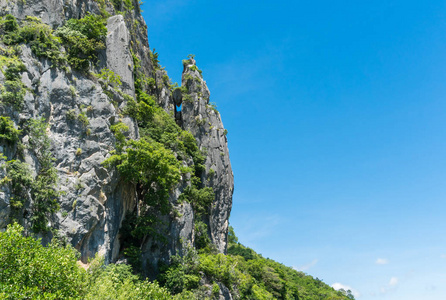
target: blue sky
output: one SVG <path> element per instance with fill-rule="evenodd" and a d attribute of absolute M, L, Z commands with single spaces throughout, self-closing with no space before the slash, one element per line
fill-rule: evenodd
<path fill-rule="evenodd" d="M 241 242 L 265 256 L 294 267 L 337 287 L 348 286 L 355 290 L 358 299 L 419 300 L 442 300 L 446 297 L 446 3 L 442 1 L 271 1 L 147 0 L 143 7 L 148 29 L 150 46 L 158 51 L 161 63 L 174 81 L 181 82 L 182 59 L 193 53 L 211 91 L 211 101 L 216 103 L 228 132 L 229 148 L 235 179 L 235 190 L 230 221 Z"/>

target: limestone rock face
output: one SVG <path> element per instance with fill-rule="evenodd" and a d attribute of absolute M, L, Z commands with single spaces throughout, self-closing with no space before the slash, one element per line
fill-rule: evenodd
<path fill-rule="evenodd" d="M 182 78 L 182 85 L 187 88 L 189 95 L 188 99 L 183 99 L 182 104 L 182 120 L 184 129 L 190 131 L 198 141 L 199 147 L 207 152 L 205 164 L 206 170 L 202 175 L 202 182 L 214 189 L 215 195 L 215 199 L 213 203 L 209 220 L 209 228 L 212 241 L 220 253 L 226 253 L 228 226 L 228 220 L 232 205 L 232 198 L 234 186 L 234 181 L 227 144 L 227 132 L 224 128 L 220 115 L 214 104 L 209 102 L 210 98 L 210 93 L 206 84 L 196 66 L 194 59 L 190 59 L 185 62 Z"/>
<path fill-rule="evenodd" d="M 98 64 L 91 67 L 90 73 L 57 67 L 48 59 L 35 57 L 29 45 L 21 44 L 19 58 L 27 68 L 21 75 L 21 80 L 26 89 L 23 108 L 18 111 L 6 105 L 0 105 L 0 115 L 10 117 L 16 127 L 23 126 L 30 119 L 44 118 L 49 125 L 46 134 L 51 142 L 51 151 L 58 177 L 58 188 L 62 193 L 58 200 L 60 209 L 50 217 L 50 226 L 81 252 L 81 259 L 85 262 L 99 252 L 108 264 L 122 258 L 120 229 L 128 211 L 134 211 L 137 206 L 136 187 L 129 183 L 112 168 L 105 168 L 102 163 L 116 147 L 116 140 L 110 126 L 123 121 L 129 128 L 128 138 L 139 139 L 138 122 L 122 113 L 129 98 L 135 98 L 135 83 L 134 72 L 137 64 L 146 78 L 154 82 L 153 92 L 159 105 L 176 119 L 178 124 L 193 134 L 202 150 L 206 150 L 205 170 L 201 179 L 204 185 L 214 188 L 215 196 L 207 223 L 211 240 L 219 252 L 226 252 L 228 220 L 232 204 L 233 178 L 227 145 L 226 133 L 219 114 L 209 102 L 210 93 L 199 72 L 195 70 L 195 61 L 190 60 L 183 73 L 183 86 L 187 86 L 189 95 L 186 99 L 176 91 L 172 96 L 172 87 L 165 71 L 156 69 L 150 55 L 146 25 L 140 13 L 138 1 L 133 1 L 135 9 L 123 15 L 116 15 L 113 7 L 107 0 L 105 6 L 94 0 L 0 0 L 0 16 L 10 13 L 20 21 L 29 16 L 37 17 L 54 29 L 64 24 L 68 19 L 85 17 L 88 13 L 97 14 L 106 11 L 111 15 L 107 21 L 106 47 L 99 55 Z M 149 234 L 144 239 L 141 248 L 143 266 L 148 276 L 154 276 L 160 262 L 168 263 L 171 255 L 181 254 L 184 245 L 194 245 L 194 212 L 191 203 L 178 201 L 179 196 L 190 183 L 191 174 L 183 174 L 181 180 L 171 193 L 169 200 L 173 208 L 172 213 L 158 217 L 161 221 L 157 231 L 167 237 L 164 242 Z M 0 180 L 7 176 L 5 162 L 17 158 L 19 151 L 29 166 L 34 177 L 40 165 L 31 149 L 7 145 L 0 141 L 0 151 L 6 158 L 0 157 Z M 10 222 L 11 206 L 11 192 L 6 184 L 0 187 L 0 230 Z M 117 88 L 112 88 L 93 75 L 106 67 L 120 77 L 122 85 Z M 29 225 L 29 204 L 21 210 L 23 225 Z M 22 136 L 20 143 L 29 147 L 29 136 Z M 52 232 L 41 236 L 45 243 L 52 238 Z M 0 86 L 5 85 L 6 77 L 0 71 Z M 183 162 L 186 167 L 194 163 L 190 159 Z M 0 40 L 0 48 L 6 47 Z"/>
<path fill-rule="evenodd" d="M 109 127 L 120 120 L 119 107 L 125 106 L 126 99 L 118 93 L 113 93 L 113 100 L 106 94 L 104 89 L 95 77 L 86 73 L 73 70 L 67 72 L 52 65 L 48 59 L 38 59 L 27 45 L 21 45 L 20 60 L 25 64 L 26 70 L 22 75 L 22 81 L 27 89 L 24 106 L 20 113 L 11 111 L 9 107 L 2 107 L 0 115 L 8 115 L 18 125 L 24 125 L 28 119 L 43 117 L 49 124 L 47 134 L 51 141 L 51 150 L 58 175 L 58 185 L 62 194 L 58 200 L 61 209 L 50 218 L 51 227 L 57 230 L 59 236 L 66 237 L 69 242 L 80 251 L 84 262 L 98 252 L 105 256 L 107 263 L 116 260 L 119 253 L 118 233 L 126 211 L 134 207 L 134 188 L 120 179 L 116 171 L 104 168 L 101 164 L 115 147 L 115 137 Z M 85 16 L 87 12 L 99 14 L 100 10 L 96 1 L 29 0 L 25 2 L 0 0 L 0 8 L 4 13 L 11 13 L 20 20 L 29 15 L 41 18 L 42 22 L 56 27 L 61 25 L 68 19 L 74 17 L 79 18 Z M 121 15 L 109 17 L 107 26 L 108 32 L 105 50 L 97 70 L 91 70 L 96 73 L 101 68 L 108 68 L 121 77 L 123 83 L 121 91 L 134 97 L 133 61 L 130 51 L 130 34 L 125 21 Z M 10 212 L 10 195 L 8 190 L 5 186 L 0 194 L 0 227 L 4 228 L 9 221 L 8 216 Z M 129 138 L 137 138 L 138 134 L 135 122 L 129 118 L 121 118 L 130 128 Z M 31 151 L 25 150 L 25 161 L 29 164 L 34 175 L 38 167 Z M 3 153 L 10 159 L 16 158 L 17 149 L 4 149 Z M 51 237 L 51 232 L 41 238 L 47 242 Z M 0 71 L 0 84 L 4 83 L 3 75 Z M 22 143 L 26 146 L 28 137 L 24 136 Z M 4 177 L 4 168 L 1 169 L 0 176 Z M 80 116 L 87 117 L 83 122 Z M 28 224 L 25 216 L 23 223 Z"/>
<path fill-rule="evenodd" d="M 32 16 L 40 18 L 42 22 L 53 27 L 57 27 L 63 24 L 67 19 L 74 18 L 80 18 L 85 16 L 87 12 L 95 14 L 100 14 L 100 9 L 98 3 L 93 0 L 22 0 L 13 1 L 3 0 L 0 3 L 0 11 L 7 12 L 22 20 L 27 16 Z M 110 7 L 109 11 L 113 11 Z"/>
<path fill-rule="evenodd" d="M 121 89 L 126 93 L 132 96 L 135 96 L 133 73 L 133 61 L 130 50 L 130 34 L 126 26 L 123 15 L 116 15 L 108 19 L 107 26 L 108 31 L 106 43 L 106 66 L 116 74 L 120 76 L 122 84 Z"/>

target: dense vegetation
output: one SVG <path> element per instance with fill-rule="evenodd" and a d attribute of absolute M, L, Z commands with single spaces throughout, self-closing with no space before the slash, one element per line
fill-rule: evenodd
<path fill-rule="evenodd" d="M 42 246 L 39 240 L 30 237 L 26 237 L 22 235 L 23 228 L 16 224 L 8 226 L 6 231 L 0 233 L 0 298 L 13 300 L 28 299 L 89 299 L 93 300 L 110 299 L 173 299 L 168 291 L 157 284 L 142 280 L 132 274 L 130 266 L 124 265 L 114 265 L 104 266 L 102 260 L 98 257 L 90 263 L 89 267 L 85 269 L 80 266 L 77 261 L 79 257 L 77 251 L 70 246 L 64 246 L 55 240 L 46 247 Z"/>
<path fill-rule="evenodd" d="M 350 291 L 337 291 L 319 280 L 269 259 L 264 258 L 251 249 L 240 244 L 231 227 L 230 229 L 228 255 L 207 253 L 198 254 L 193 248 L 189 248 L 184 257 L 174 256 L 171 265 L 165 268 L 159 278 L 160 283 L 166 287 L 172 294 L 187 295 L 193 294 L 199 300 L 203 295 L 203 288 L 197 284 L 201 281 L 206 282 L 213 287 L 218 283 L 222 283 L 230 289 L 231 293 L 235 299 L 305 299 L 311 300 L 328 299 L 333 300 L 354 299 Z"/>
<path fill-rule="evenodd" d="M 87 71 L 91 64 L 97 63 L 97 55 L 98 51 L 105 48 L 105 38 L 107 31 L 105 24 L 106 19 L 102 16 L 94 15 L 88 15 L 84 18 L 80 19 L 70 19 L 62 26 L 55 31 L 49 26 L 36 17 L 28 16 L 19 24 L 13 15 L 9 14 L 0 19 L 0 32 L 2 35 L 2 42 L 9 46 L 13 46 L 21 44 L 29 44 L 32 51 L 37 57 L 50 59 L 55 65 L 65 69 L 67 64 L 79 70 Z"/>
<path fill-rule="evenodd" d="M 98 256 L 84 268 L 78 264 L 79 255 L 76 250 L 55 239 L 44 248 L 39 240 L 23 235 L 21 225 L 9 225 L 5 232 L 0 232 L 0 298 L 5 299 L 170 299 L 213 299 L 218 295 L 220 288 L 218 283 L 222 283 L 229 288 L 235 299 L 329 299 L 333 300 L 354 299 L 350 293 L 334 290 L 319 280 L 265 258 L 237 242 L 233 233 L 228 255 L 218 254 L 198 254 L 192 247 L 188 248 L 183 257 L 176 256 L 172 257 L 172 264 L 165 268 L 159 279 L 164 288 L 156 282 L 149 282 L 134 275 L 130 266 L 121 264 L 104 266 L 102 259 Z M 206 283 L 200 286 L 200 281 Z"/>

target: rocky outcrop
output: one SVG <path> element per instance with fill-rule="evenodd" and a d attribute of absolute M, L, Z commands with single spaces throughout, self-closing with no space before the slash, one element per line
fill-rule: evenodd
<path fill-rule="evenodd" d="M 210 102 L 210 92 L 193 58 L 184 61 L 184 69 L 182 77 L 182 85 L 187 88 L 187 97 L 183 97 L 182 104 L 182 122 L 184 129 L 190 131 L 197 140 L 200 148 L 207 153 L 205 163 L 205 171 L 202 175 L 202 182 L 207 186 L 212 187 L 215 193 L 215 199 L 211 209 L 211 213 L 208 222 L 211 239 L 214 244 L 221 253 L 226 253 L 228 226 L 228 220 L 232 205 L 232 198 L 234 186 L 233 174 L 231 166 L 227 144 L 227 132 L 222 123 L 220 114 L 217 109 L 215 104 Z"/>
<path fill-rule="evenodd" d="M 219 252 L 226 252 L 228 220 L 232 202 L 233 178 L 229 157 L 226 134 L 219 113 L 209 102 L 210 94 L 201 75 L 197 70 L 193 58 L 187 62 L 183 76 L 183 84 L 189 91 L 184 95 L 172 94 L 172 87 L 165 71 L 156 69 L 150 55 L 145 23 L 140 14 L 138 1 L 133 1 L 134 9 L 126 12 L 125 16 L 115 14 L 115 9 L 108 1 L 80 0 L 0 0 L 0 15 L 11 14 L 22 20 L 29 16 L 36 16 L 54 29 L 63 25 L 69 18 L 81 18 L 89 14 L 108 14 L 105 48 L 99 55 L 99 62 L 89 68 L 92 73 L 57 67 L 48 58 L 37 57 L 27 44 L 20 44 L 19 59 L 27 68 L 20 76 L 26 90 L 23 107 L 19 112 L 6 105 L 0 105 L 0 115 L 10 117 L 17 128 L 25 125 L 27 120 L 43 117 L 48 124 L 46 134 L 51 140 L 51 151 L 58 177 L 58 188 L 62 192 L 58 200 L 60 208 L 49 220 L 53 231 L 42 236 L 45 243 L 55 233 L 64 238 L 80 251 L 84 263 L 97 252 L 104 256 L 107 263 L 120 259 L 121 252 L 120 229 L 127 212 L 135 209 L 137 200 L 135 187 L 122 178 L 115 169 L 103 167 L 102 163 L 116 147 L 116 140 L 110 126 L 122 121 L 130 128 L 127 138 L 139 139 L 138 123 L 122 113 L 130 98 L 135 98 L 135 61 L 146 79 L 152 79 L 154 86 L 145 88 L 154 94 L 159 105 L 176 119 L 178 124 L 193 134 L 200 148 L 206 152 L 205 167 L 201 180 L 204 186 L 212 187 L 216 195 L 206 220 L 211 241 Z M 180 182 L 171 193 L 169 200 L 173 207 L 171 214 L 159 216 L 161 222 L 156 231 L 167 238 L 162 241 L 150 234 L 145 235 L 141 248 L 143 266 L 149 276 L 154 275 L 160 261 L 168 263 L 170 255 L 181 254 L 183 245 L 194 245 L 194 212 L 191 203 L 178 201 L 179 196 L 190 183 L 190 174 L 183 174 Z M 11 203 L 11 192 L 5 183 L 0 190 L 0 229 L 10 223 Z M 0 151 L 7 157 L 0 162 L 0 179 L 6 178 L 5 161 L 19 158 L 19 148 L 1 144 Z M 112 88 L 92 74 L 105 68 L 112 71 L 121 79 L 121 86 Z M 20 156 L 30 167 L 34 177 L 40 166 L 32 150 L 25 148 Z M 29 224 L 28 206 L 22 209 L 21 221 L 24 225 Z M 29 146 L 29 135 L 20 137 L 22 145 Z M 4 84 L 6 79 L 0 71 L 0 85 Z M 184 161 L 184 165 L 193 165 L 192 158 Z M 7 47 L 0 42 L 0 47 Z"/>
<path fill-rule="evenodd" d="M 107 30 L 108 30 L 106 42 L 106 57 L 105 66 L 107 67 L 116 74 L 120 76 L 122 85 L 121 86 L 122 91 L 132 96 L 135 96 L 133 72 L 133 61 L 130 48 L 130 34 L 126 26 L 123 15 L 115 15 L 117 16 L 110 17 L 107 22 Z"/>

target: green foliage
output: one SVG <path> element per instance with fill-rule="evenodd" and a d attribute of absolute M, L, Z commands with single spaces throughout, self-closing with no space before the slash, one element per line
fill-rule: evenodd
<path fill-rule="evenodd" d="M 232 246 L 233 245 L 238 243 L 238 238 L 235 234 L 234 230 L 232 226 L 229 226 L 228 233 L 228 244 Z"/>
<path fill-rule="evenodd" d="M 144 201 L 147 205 L 157 207 L 164 215 L 170 211 L 170 205 L 168 199 L 169 193 L 178 182 L 180 178 L 180 166 L 173 153 L 165 148 L 161 144 L 154 142 L 150 142 L 143 138 L 139 140 L 131 140 L 126 143 L 121 152 L 113 155 L 104 162 L 104 165 L 109 166 L 114 165 L 125 180 L 137 185 L 139 195 L 139 199 Z"/>
<path fill-rule="evenodd" d="M 242 282 L 241 269 L 244 263 L 242 259 L 238 257 L 226 255 L 220 253 L 218 254 L 200 254 L 199 258 L 200 258 L 199 270 L 203 272 L 208 276 L 213 279 L 221 282 L 226 285 L 230 289 L 234 289 L 234 285 L 240 285 Z"/>
<path fill-rule="evenodd" d="M 133 0 L 111 0 L 112 3 L 116 11 L 120 12 L 125 11 L 129 11 L 134 10 Z"/>
<path fill-rule="evenodd" d="M 214 296 L 218 296 L 220 289 L 218 285 L 219 284 L 213 283 L 212 288 L 212 293 Z"/>
<path fill-rule="evenodd" d="M 0 298 L 5 299 L 79 299 L 86 288 L 86 272 L 77 265 L 78 254 L 72 247 L 61 247 L 52 242 L 48 247 L 43 247 L 39 241 L 29 237 L 23 237 L 22 232 L 23 228 L 16 224 L 14 225 L 9 225 L 5 232 L 0 232 Z"/>
<path fill-rule="evenodd" d="M 208 253 L 212 252 L 213 248 L 212 247 L 211 241 L 208 234 L 208 227 L 204 222 L 200 221 L 195 221 L 194 228 L 195 236 L 195 246 L 200 252 L 201 253 Z"/>
<path fill-rule="evenodd" d="M 15 109 L 20 111 L 23 105 L 24 98 L 26 91 L 22 82 L 18 80 L 11 81 L 8 80 L 4 82 L 4 86 L 0 86 L 0 101 L 5 104 L 11 105 Z"/>
<path fill-rule="evenodd" d="M 9 14 L 8 14 L 4 17 L 3 28 L 6 32 L 13 32 L 17 30 L 18 28 L 18 24 L 16 19 L 13 15 Z"/>
<path fill-rule="evenodd" d="M 15 110 L 19 110 L 22 108 L 24 97 L 26 93 L 26 89 L 24 85 L 21 81 L 20 73 L 26 71 L 25 65 L 16 57 L 9 57 L 1 56 L 0 66 L 5 77 L 4 87 L 0 85 L 0 101 L 6 104 L 13 106 Z M 3 66 L 7 67 L 3 70 Z"/>
<path fill-rule="evenodd" d="M 75 87 L 72 85 L 69 86 L 71 95 L 73 98 L 77 96 L 77 92 Z"/>
<path fill-rule="evenodd" d="M 111 264 L 105 268 L 101 268 L 96 273 L 92 282 L 84 299 L 87 300 L 107 300 L 111 299 L 122 300 L 132 299 L 151 300 L 165 300 L 172 299 L 172 297 L 166 289 L 161 287 L 155 282 L 149 282 L 146 280 L 141 280 L 133 274 L 130 266 L 121 264 L 117 265 Z"/>
<path fill-rule="evenodd" d="M 198 71 L 201 76 L 202 74 L 202 70 L 198 69 L 199 68 L 195 65 L 194 65 L 190 67 L 190 70 L 193 71 Z"/>
<path fill-rule="evenodd" d="M 19 136 L 21 132 L 21 130 L 15 128 L 13 121 L 8 117 L 0 116 L 0 141 L 4 142 L 10 145 L 14 144 L 19 141 Z"/>
<path fill-rule="evenodd" d="M 173 299 L 166 289 L 161 287 L 156 283 L 141 280 L 131 272 L 131 267 L 126 265 L 109 265 L 105 267 L 101 258 L 97 256 L 91 263 L 87 271 L 78 266 L 79 253 L 70 246 L 62 246 L 55 240 L 45 247 L 37 240 L 31 237 L 25 237 L 22 233 L 23 229 L 19 224 L 9 225 L 5 232 L 0 232 L 0 298 L 9 300 L 24 299 L 72 299 L 101 300 L 116 299 L 123 300 L 127 299 L 160 300 Z"/>
<path fill-rule="evenodd" d="M 241 299 L 281 299 L 285 300 L 294 299 L 318 300 L 323 299 L 346 300 L 355 298 L 349 293 L 335 290 L 319 280 L 269 259 L 265 259 L 251 249 L 239 244 L 232 227 L 230 226 L 228 255 L 207 253 L 202 253 L 197 256 L 197 251 L 187 248 L 183 258 L 176 256 L 172 257 L 170 266 L 163 268 L 160 277 L 160 282 L 173 293 L 179 293 L 178 297 L 186 299 L 191 295 L 197 299 L 203 299 L 199 296 L 200 288 L 187 285 L 189 278 L 202 277 L 215 282 L 221 282 L 230 289 L 234 298 Z M 218 293 L 218 285 L 214 284 L 209 292 Z"/>
<path fill-rule="evenodd" d="M 166 86 L 170 86 L 170 79 L 168 75 L 166 74 L 164 74 L 162 78 L 163 78 L 163 81 Z"/>
<path fill-rule="evenodd" d="M 90 62 L 97 62 L 97 51 L 105 48 L 105 41 L 107 30 L 104 17 L 96 15 L 90 14 L 81 19 L 70 19 L 64 26 L 57 28 L 56 35 L 60 37 L 66 49 L 68 56 L 68 62 L 77 69 L 84 70 L 88 70 L 90 66 Z"/>
<path fill-rule="evenodd" d="M 7 69 L 3 72 L 7 81 L 14 81 L 21 80 L 20 72 L 21 73 L 27 70 L 25 66 L 22 62 L 17 59 L 11 59 L 7 64 Z"/>
<path fill-rule="evenodd" d="M 154 69 L 155 70 L 161 69 L 160 63 L 159 62 L 158 53 L 157 53 L 154 48 L 153 51 L 149 51 L 150 58 L 152 62 Z"/>
<path fill-rule="evenodd" d="M 118 87 L 122 84 L 120 76 L 115 74 L 113 71 L 106 68 L 103 68 L 99 74 L 95 74 L 95 76 L 103 80 L 103 81 L 105 85 L 106 86 L 110 85 L 114 87 Z"/>
<path fill-rule="evenodd" d="M 123 148 L 126 144 L 126 138 L 125 133 L 129 130 L 128 126 L 121 122 L 118 123 L 111 126 L 111 130 L 114 134 L 117 141 L 117 145 L 116 145 L 118 154 L 119 152 L 120 154 Z"/>
<path fill-rule="evenodd" d="M 216 114 L 218 113 L 217 106 L 215 102 L 211 102 L 210 101 L 209 106 Z"/>
<path fill-rule="evenodd" d="M 67 111 L 66 116 L 67 120 L 74 121 L 77 117 L 77 115 L 75 109 L 71 109 Z"/>
<path fill-rule="evenodd" d="M 184 75 L 184 79 L 187 81 L 189 81 L 193 80 L 193 76 L 189 73 L 187 73 Z"/>
<path fill-rule="evenodd" d="M 81 112 L 77 117 L 77 118 L 81 123 L 83 127 L 87 127 L 89 125 L 89 121 L 87 116 L 86 116 L 85 112 L 81 111 Z"/>
<path fill-rule="evenodd" d="M 11 160 L 6 163 L 6 168 L 7 176 L 2 179 L 2 184 L 8 184 L 11 192 L 10 201 L 12 212 L 10 217 L 14 220 L 19 220 L 19 213 L 24 206 L 28 198 L 28 194 L 33 186 L 34 181 L 31 175 L 31 171 L 29 167 L 26 163 L 21 162 L 17 160 Z"/>
<path fill-rule="evenodd" d="M 53 34 L 53 31 L 50 26 L 43 24 L 39 18 L 27 16 L 20 26 L 8 25 L 8 29 L 4 27 L 6 33 L 2 39 L 5 44 L 10 45 L 25 43 L 29 43 L 31 49 L 36 56 L 48 58 L 62 66 L 65 62 L 65 58 L 60 49 L 61 40 Z M 15 23 L 14 22 L 10 16 L 9 24 Z"/>
<path fill-rule="evenodd" d="M 166 266 L 162 271 L 159 277 L 160 283 L 164 286 L 173 294 L 177 294 L 182 292 L 185 290 L 190 290 L 198 288 L 200 277 L 198 268 L 199 264 L 199 259 L 198 255 L 196 251 L 193 247 L 189 246 L 185 246 L 183 256 L 176 255 L 170 257 L 171 261 L 170 266 Z"/>
<path fill-rule="evenodd" d="M 56 189 L 58 177 L 57 176 L 57 172 L 54 166 L 54 159 L 50 150 L 51 145 L 50 140 L 46 133 L 47 124 L 44 119 L 31 119 L 28 123 L 27 130 L 29 137 L 29 146 L 36 156 L 38 161 L 38 166 L 37 175 L 32 185 L 31 194 L 33 201 L 31 221 L 32 221 L 32 230 L 35 232 L 43 232 L 49 229 L 47 225 L 50 217 L 54 213 L 59 209 L 59 205 L 57 201 L 61 193 Z"/>
<path fill-rule="evenodd" d="M 135 119 L 140 127 L 147 127 L 148 125 L 153 119 L 157 109 L 155 106 L 155 101 L 152 96 L 145 93 L 141 93 L 138 98 L 139 98 L 137 103 L 134 99 L 128 99 L 126 108 L 123 111 L 123 113 L 128 115 Z"/>
<path fill-rule="evenodd" d="M 149 140 L 152 140 L 161 144 L 166 148 L 171 150 L 177 153 L 179 159 L 187 156 L 191 156 L 194 162 L 196 175 L 199 175 L 203 170 L 203 165 L 204 157 L 198 147 L 195 139 L 191 133 L 183 130 L 175 123 L 174 119 L 161 108 L 156 105 L 153 97 L 141 91 L 137 98 L 138 102 L 134 101 L 129 101 L 124 112 L 137 120 L 140 130 L 141 136 Z"/>
<path fill-rule="evenodd" d="M 60 192 L 56 190 L 57 182 L 57 172 L 53 164 L 53 158 L 50 149 L 50 141 L 46 133 L 46 129 L 47 125 L 43 119 L 30 119 L 24 130 L 29 136 L 29 149 L 33 152 L 37 159 L 37 176 L 33 178 L 29 167 L 26 163 L 16 160 L 11 160 L 6 163 L 6 170 L 7 176 L 1 180 L 0 184 L 8 184 L 11 192 L 11 197 L 10 201 L 12 209 L 11 213 L 11 217 L 16 220 L 20 220 L 21 216 L 18 214 L 32 198 L 31 213 L 31 227 L 34 232 L 43 232 L 49 229 L 47 226 L 50 216 L 60 208 L 57 202 Z M 1 116 L 0 123 L 2 125 L 6 124 L 5 128 L 10 128 L 2 132 L 4 136 L 9 136 L 10 140 L 18 140 L 19 131 L 13 128 L 10 120 Z"/>
<path fill-rule="evenodd" d="M 181 201 L 186 201 L 192 204 L 196 218 L 199 218 L 210 213 L 210 206 L 215 199 L 215 195 L 212 187 L 206 187 L 199 189 L 195 186 L 192 185 L 187 187 L 180 196 L 179 199 Z"/>
<path fill-rule="evenodd" d="M 110 17 L 111 16 L 110 13 L 107 12 L 107 7 L 106 0 L 94 0 L 99 4 L 99 8 L 102 16 L 106 18 Z M 108 2 L 108 0 L 107 0 L 107 4 Z"/>

